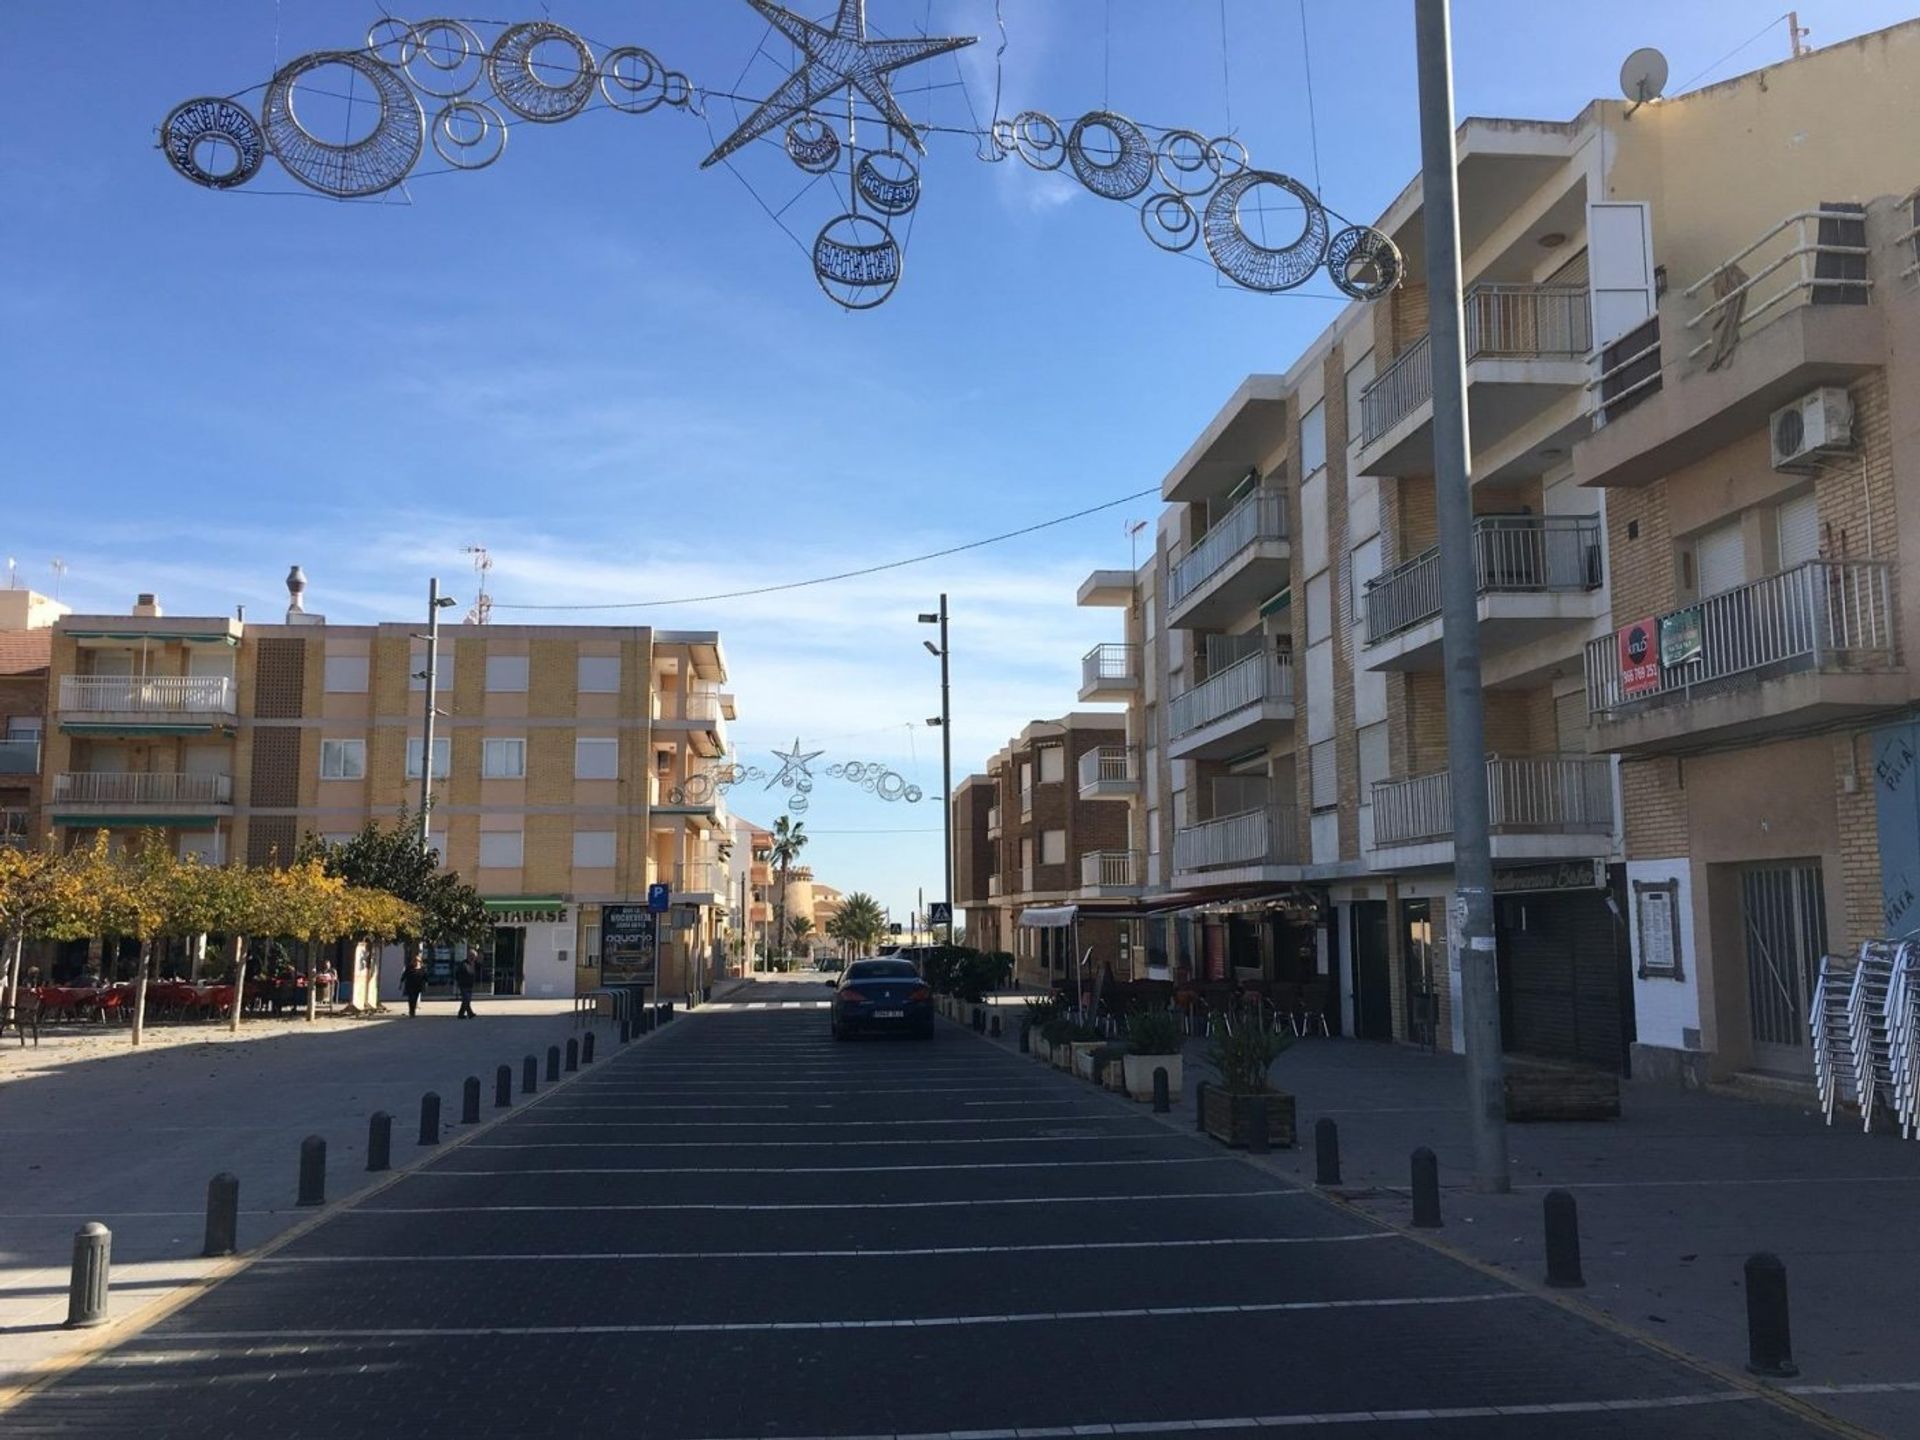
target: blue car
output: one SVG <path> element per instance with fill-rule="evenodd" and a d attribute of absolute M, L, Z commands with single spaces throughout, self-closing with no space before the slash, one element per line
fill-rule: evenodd
<path fill-rule="evenodd" d="M 904 1032 L 929 1040 L 935 1035 L 933 994 L 915 965 L 901 958 L 878 958 L 851 962 L 836 980 L 828 982 L 836 991 L 830 1008 L 832 1034 L 837 1041 L 862 1032 Z"/>

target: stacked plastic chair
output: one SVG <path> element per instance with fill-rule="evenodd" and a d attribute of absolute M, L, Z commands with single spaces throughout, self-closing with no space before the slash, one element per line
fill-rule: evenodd
<path fill-rule="evenodd" d="M 1900 944 L 1889 977 L 1886 999 L 1886 1019 L 1891 1077 L 1891 1100 L 1904 1138 L 1913 1138 L 1920 1129 L 1920 953 L 1910 941 Z"/>
<path fill-rule="evenodd" d="M 1857 1102 L 1857 1074 L 1854 1062 L 1850 1006 L 1857 961 L 1843 955 L 1823 955 L 1810 1012 L 1810 1025 L 1817 1092 L 1827 1123 L 1831 1125 L 1838 1107 Z"/>
<path fill-rule="evenodd" d="M 1887 998 L 1894 963 L 1903 943 L 1877 940 L 1863 943 L 1854 973 L 1848 1009 L 1856 1088 L 1863 1128 L 1870 1131 L 1875 1103 L 1893 1104 L 1891 1052 L 1887 1022 Z"/>

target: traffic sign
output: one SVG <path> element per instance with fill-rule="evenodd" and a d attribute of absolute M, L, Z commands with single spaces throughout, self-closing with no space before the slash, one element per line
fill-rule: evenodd
<path fill-rule="evenodd" d="M 647 909 L 656 914 L 667 912 L 671 907 L 671 899 L 670 886 L 665 883 L 653 883 L 648 886 L 647 897 Z"/>
<path fill-rule="evenodd" d="M 929 925 L 934 926 L 950 925 L 952 921 L 952 908 L 949 902 L 932 902 L 929 906 Z"/>

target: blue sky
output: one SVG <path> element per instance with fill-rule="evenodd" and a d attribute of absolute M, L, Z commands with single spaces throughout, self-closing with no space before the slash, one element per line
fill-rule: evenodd
<path fill-rule="evenodd" d="M 806 260 L 738 178 L 698 164 L 735 112 L 716 98 L 707 115 L 591 113 L 557 126 L 520 126 L 491 170 L 416 178 L 407 204 L 340 204 L 296 194 L 273 160 L 246 191 L 216 195 L 178 180 L 153 148 L 155 126 L 177 100 L 257 86 L 281 57 L 357 45 L 378 8 L 334 0 L 8 0 L 16 45 L 0 63 L 0 549 L 38 589 L 64 557 L 63 598 L 81 608 L 118 609 L 149 588 L 174 612 L 276 611 L 289 563 L 306 566 L 311 607 L 351 622 L 412 616 L 429 573 L 469 600 L 464 543 L 490 546 L 498 602 L 609 602 L 697 595 L 835 571 L 959 543 L 1151 487 L 1247 372 L 1282 368 L 1339 308 L 1321 279 L 1286 297 L 1253 297 L 1147 244 L 1135 213 L 1016 163 L 983 164 L 964 136 L 931 136 L 902 286 L 885 307 L 848 316 L 818 294 Z M 945 588 L 954 610 L 956 772 L 964 775 L 1025 721 L 1071 708 L 1084 650 L 1118 634 L 1113 614 L 1074 608 L 1073 589 L 1090 568 L 1129 563 L 1125 523 L 1156 513 L 1140 500 L 1032 538 L 857 582 L 758 599 L 593 616 L 723 631 L 734 668 L 740 759 L 760 763 L 797 736 L 836 759 L 883 758 L 938 793 L 937 672 L 913 618 Z M 1304 0 L 1316 125 L 1310 125 L 1298 0 L 1226 0 L 1225 66 L 1219 0 L 1007 0 L 1002 112 L 1036 106 L 1066 120 L 1103 104 L 1151 123 L 1241 136 L 1259 165 L 1312 180 L 1338 211 L 1371 220 L 1418 164 L 1409 0 Z M 1459 113 L 1563 118 L 1616 89 L 1620 60 L 1640 44 L 1665 49 L 1677 88 L 1777 16 L 1772 0 L 1619 1 L 1603 6 L 1457 0 Z M 528 0 L 513 16 L 550 16 L 604 45 L 642 44 L 702 85 L 764 94 L 784 72 L 757 52 L 768 30 L 743 0 Z M 938 804 L 888 805 L 824 780 L 808 822 L 822 879 L 876 893 L 900 915 L 939 880 Z M 979 34 L 982 44 L 898 82 L 912 117 L 954 126 L 993 109 L 994 0 L 868 0 L 877 34 Z M 1907 18 L 1892 0 L 1805 0 L 1799 13 L 1816 46 Z M 777 207 L 799 187 L 777 154 L 762 146 L 740 162 L 759 196 Z M 1786 28 L 1777 24 L 1707 81 L 1784 57 Z M 829 214 L 818 191 L 788 213 L 807 238 Z M 767 822 L 773 809 L 736 792 L 735 809 Z"/>

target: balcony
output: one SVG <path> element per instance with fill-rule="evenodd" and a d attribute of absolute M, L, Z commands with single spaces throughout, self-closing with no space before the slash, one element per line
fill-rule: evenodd
<path fill-rule="evenodd" d="M 40 763 L 40 746 L 39 739 L 0 740 L 0 775 L 21 776 L 34 776 L 38 774 Z"/>
<path fill-rule="evenodd" d="M 989 899 L 998 899 L 1002 893 L 1002 878 L 998 873 L 989 875 L 987 882 L 987 892 Z"/>
<path fill-rule="evenodd" d="M 1020 818 L 1024 821 L 1031 819 L 1033 813 L 1034 799 L 1033 788 L 1029 787 L 1020 792 L 1019 799 Z"/>
<path fill-rule="evenodd" d="M 238 715 L 235 681 L 226 676 L 100 676 L 68 675 L 60 677 L 57 698 L 61 728 L 72 733 L 199 733 L 234 724 Z"/>
<path fill-rule="evenodd" d="M 1574 624 L 1591 621 L 1598 613 L 1602 581 L 1602 532 L 1598 516 L 1547 516 L 1543 517 L 1486 517 L 1475 522 L 1473 533 L 1481 644 L 1486 653 L 1518 646 Z M 1365 594 L 1367 668 L 1380 671 L 1407 671 L 1438 668 L 1442 660 L 1441 563 L 1437 547 L 1387 571 L 1368 584 Z"/>
<path fill-rule="evenodd" d="M 1126 702 L 1139 692 L 1141 685 L 1140 647 L 1131 645 L 1107 643 L 1095 646 L 1083 659 L 1082 681 L 1078 696 L 1082 702 Z"/>
<path fill-rule="evenodd" d="M 712 691 L 656 691 L 652 698 L 652 716 L 655 729 L 688 733 L 690 744 L 696 754 L 706 758 L 716 758 L 726 753 L 728 737 L 722 696 Z"/>
<path fill-rule="evenodd" d="M 1002 813 L 1000 805 L 989 806 L 987 812 L 986 823 L 987 833 L 990 837 L 999 835 L 1002 830 Z"/>
<path fill-rule="evenodd" d="M 1139 895 L 1144 887 L 1144 858 L 1137 852 L 1124 850 L 1086 852 L 1081 858 L 1081 881 L 1078 896 L 1082 898 L 1131 898 Z"/>
<path fill-rule="evenodd" d="M 49 806 L 55 824 L 112 824 L 147 825 L 202 822 L 232 812 L 232 780 L 230 775 L 168 772 L 72 772 L 55 775 Z"/>
<path fill-rule="evenodd" d="M 1167 752 L 1170 759 L 1224 758 L 1267 744 L 1290 729 L 1294 721 L 1293 659 L 1289 651 L 1255 654 L 1232 665 L 1203 682 L 1174 696 L 1170 707 L 1170 736 Z"/>
<path fill-rule="evenodd" d="M 1491 758 L 1487 762 L 1489 826 L 1493 859 L 1500 861 L 1588 858 L 1608 851 L 1615 826 L 1611 764 L 1606 758 L 1583 756 Z M 1441 771 L 1375 783 L 1372 793 L 1372 864 L 1381 869 L 1452 864 L 1454 847 L 1450 773 Z"/>
<path fill-rule="evenodd" d="M 728 897 L 728 872 L 726 866 L 710 861 L 679 862 L 674 866 L 670 898 L 677 904 L 725 904 Z"/>
<path fill-rule="evenodd" d="M 1135 576 L 1133 571 L 1104 569 L 1091 572 L 1078 588 L 1076 602 L 1080 607 L 1099 608 L 1125 608 L 1133 602 L 1135 587 Z"/>
<path fill-rule="evenodd" d="M 1591 750 L 1627 753 L 1673 753 L 1708 743 L 1800 728 L 1906 704 L 1908 685 L 1897 663 L 1889 562 L 1816 560 L 1632 625 L 1588 643 L 1585 651 Z"/>
<path fill-rule="evenodd" d="M 1513 465 L 1475 466 L 1475 481 L 1538 472 L 1542 467 L 1533 453 L 1564 425 L 1585 416 L 1591 333 L 1588 293 L 1583 286 L 1486 284 L 1468 291 L 1464 304 L 1469 414 L 1476 453 L 1495 450 L 1512 437 L 1527 439 Z M 1426 474 L 1432 472 L 1432 371 L 1429 339 L 1424 336 L 1397 357 L 1361 394 L 1361 467 L 1365 473 L 1380 475 Z"/>
<path fill-rule="evenodd" d="M 1177 629 L 1217 629 L 1281 591 L 1288 584 L 1290 552 L 1286 495 L 1271 489 L 1255 489 L 1218 521 L 1171 566 L 1168 585 L 1167 621 Z"/>
<path fill-rule="evenodd" d="M 25 808 L 7 807 L 0 809 L 0 847 L 11 848 L 25 848 L 30 844 L 29 813 Z"/>
<path fill-rule="evenodd" d="M 1304 860 L 1300 850 L 1298 820 L 1291 806 L 1267 805 L 1211 819 L 1176 831 L 1174 852 L 1175 884 L 1238 883 L 1251 881 L 1299 879 Z"/>
<path fill-rule="evenodd" d="M 1103 799 L 1129 799 L 1139 793 L 1140 782 L 1131 747 L 1122 746 L 1103 746 L 1083 752 L 1078 761 L 1079 798 L 1084 801 Z"/>

